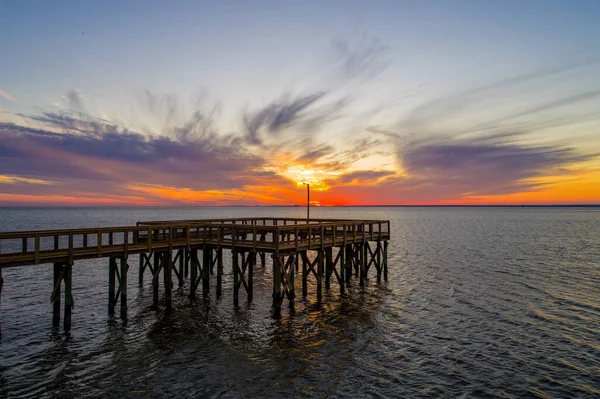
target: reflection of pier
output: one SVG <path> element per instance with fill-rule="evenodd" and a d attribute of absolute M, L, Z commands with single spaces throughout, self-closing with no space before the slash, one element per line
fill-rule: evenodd
<path fill-rule="evenodd" d="M 377 281 L 387 278 L 387 246 L 390 235 L 390 221 L 313 219 L 308 224 L 305 219 L 279 218 L 246 218 L 242 219 L 218 219 L 139 222 L 135 226 L 0 233 L 0 272 L 2 268 L 47 263 L 54 263 L 54 288 L 51 298 L 53 305 L 53 325 L 60 324 L 61 285 L 64 285 L 64 329 L 69 330 L 71 323 L 71 311 L 73 304 L 71 281 L 73 263 L 77 260 L 109 257 L 109 314 L 113 314 L 116 304 L 120 300 L 120 312 L 124 318 L 127 310 L 127 278 L 129 266 L 127 262 L 129 255 L 139 254 L 139 283 L 143 284 L 145 269 L 151 272 L 154 294 L 154 304 L 158 303 L 159 276 L 162 270 L 166 306 L 170 307 L 174 276 L 179 286 L 183 286 L 184 279 L 190 277 L 189 294 L 193 297 L 201 283 L 203 296 L 209 295 L 210 276 L 216 272 L 216 294 L 221 296 L 223 269 L 223 249 L 230 249 L 232 256 L 234 303 L 238 304 L 240 287 L 244 289 L 250 302 L 253 294 L 253 270 L 259 259 L 262 266 L 266 265 L 266 254 L 270 253 L 273 261 L 273 301 L 274 315 L 278 317 L 285 296 L 292 304 L 295 296 L 295 271 L 301 264 L 302 296 L 307 297 L 307 279 L 312 274 L 317 281 L 317 301 L 321 301 L 323 285 L 328 290 L 333 276 L 343 294 L 353 272 L 363 284 L 372 265 L 377 271 Z M 2 281 L 0 276 L 0 294 Z"/>

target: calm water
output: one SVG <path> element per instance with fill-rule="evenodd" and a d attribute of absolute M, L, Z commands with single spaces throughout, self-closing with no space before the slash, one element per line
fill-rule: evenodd
<path fill-rule="evenodd" d="M 0 343 L 0 397 L 325 397 L 600 397 L 600 208 L 323 208 L 311 210 L 314 217 L 380 218 L 392 220 L 392 238 L 389 249 L 389 282 L 377 285 L 374 274 L 362 290 L 355 281 L 348 295 L 340 298 L 336 283 L 320 308 L 314 302 L 314 286 L 307 301 L 297 300 L 293 314 L 285 308 L 282 320 L 270 319 L 271 270 L 256 268 L 254 303 L 248 306 L 244 299 L 237 310 L 232 305 L 230 257 L 226 252 L 224 296 L 190 301 L 183 292 L 175 293 L 173 310 L 153 309 L 151 285 L 137 286 L 137 257 L 130 257 L 129 320 L 107 317 L 107 259 L 76 262 L 73 279 L 75 306 L 71 333 L 51 330 L 51 265 L 5 269 L 1 308 L 2 339 Z M 200 218 L 205 217 L 304 216 L 303 208 L 131 208 L 103 209 L 75 208 L 71 209 L 0 209 L 0 231 L 134 224 L 138 220 Z"/>

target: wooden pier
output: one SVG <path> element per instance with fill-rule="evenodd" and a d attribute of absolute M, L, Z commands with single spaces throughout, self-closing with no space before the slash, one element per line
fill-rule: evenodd
<path fill-rule="evenodd" d="M 302 296 L 308 296 L 308 277 L 313 274 L 317 287 L 317 300 L 321 302 L 323 289 L 329 290 L 332 280 L 337 283 L 342 294 L 354 273 L 363 286 L 372 266 L 376 269 L 377 282 L 387 278 L 387 252 L 390 229 L 389 221 L 377 220 L 304 219 L 286 218 L 236 218 L 139 222 L 134 226 L 14 232 L 0 233 L 0 296 L 3 282 L 1 269 L 39 264 L 53 264 L 53 277 L 54 287 L 51 297 L 53 308 L 53 326 L 60 325 L 61 293 L 64 284 L 64 330 L 71 328 L 71 311 L 73 307 L 72 282 L 74 261 L 97 258 L 108 258 L 108 314 L 113 315 L 118 302 L 121 316 L 126 318 L 127 302 L 128 257 L 133 254 L 139 254 L 138 282 L 142 285 L 147 269 L 152 279 L 154 304 L 158 304 L 160 276 L 162 270 L 166 306 L 170 308 L 174 279 L 181 288 L 189 277 L 189 295 L 194 298 L 200 285 L 204 296 L 209 294 L 212 275 L 216 274 L 216 295 L 222 295 L 223 249 L 232 253 L 233 301 L 238 306 L 240 290 L 244 290 L 248 301 L 252 301 L 254 269 L 259 261 L 262 267 L 266 267 L 266 253 L 271 255 L 273 270 L 273 316 L 279 317 L 283 301 L 286 297 L 292 306 L 295 296 L 295 275 L 301 264 Z"/>

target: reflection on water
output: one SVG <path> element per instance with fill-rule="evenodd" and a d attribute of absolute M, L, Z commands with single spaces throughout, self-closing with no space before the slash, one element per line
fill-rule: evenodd
<path fill-rule="evenodd" d="M 315 282 L 310 278 L 308 299 L 297 297 L 293 311 L 285 307 L 280 321 L 270 318 L 272 274 L 270 268 L 256 267 L 254 301 L 250 305 L 241 296 L 239 308 L 233 307 L 230 259 L 225 255 L 224 294 L 191 300 L 187 296 L 187 285 L 174 293 L 174 309 L 152 308 L 152 291 L 149 280 L 142 288 L 129 278 L 129 312 L 127 322 L 107 316 L 107 261 L 95 260 L 75 263 L 73 288 L 76 305 L 73 314 L 73 328 L 69 334 L 51 329 L 51 266 L 6 269 L 1 311 L 3 334 L 0 346 L 0 397 L 80 396 L 141 397 L 324 397 L 429 397 L 433 396 L 502 397 L 594 397 L 600 395 L 600 254 L 598 249 L 600 212 L 588 209 L 480 208 L 315 208 L 315 217 L 345 217 L 391 219 L 392 237 L 389 249 L 390 281 L 377 285 L 374 275 L 363 289 L 356 280 L 342 297 L 334 281 L 321 306 L 316 303 Z M 16 210 L 0 209 L 3 230 L 124 224 L 144 219 L 210 217 L 273 216 L 302 216 L 302 210 L 291 208 L 232 208 L 84 209 Z M 295 279 L 298 293 L 301 279 Z"/>

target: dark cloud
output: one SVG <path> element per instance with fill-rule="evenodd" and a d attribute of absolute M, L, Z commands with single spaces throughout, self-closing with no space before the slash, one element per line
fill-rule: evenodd
<path fill-rule="evenodd" d="M 314 130 L 327 123 L 338 118 L 350 100 L 344 99 L 333 101 L 327 101 L 327 95 L 324 91 L 308 95 L 298 96 L 286 95 L 257 111 L 244 113 L 243 120 L 247 139 L 250 144 L 262 144 L 262 132 L 273 134 L 280 133 L 285 130 L 305 131 Z"/>
<path fill-rule="evenodd" d="M 512 133 L 504 135 L 496 134 L 471 140 L 461 139 L 445 139 L 439 138 L 413 143 L 405 147 L 400 158 L 409 181 L 424 183 L 441 188 L 450 185 L 454 194 L 460 196 L 477 195 L 505 194 L 534 189 L 539 185 L 531 179 L 547 176 L 563 174 L 566 167 L 595 158 L 598 154 L 583 155 L 571 147 L 523 145 L 516 142 L 522 135 Z"/>
<path fill-rule="evenodd" d="M 246 152 L 234 145 L 227 139 L 207 137 L 191 141 L 184 142 L 161 136 L 147 137 L 116 126 L 89 120 L 79 120 L 72 115 L 46 114 L 41 117 L 31 117 L 36 120 L 42 120 L 54 127 L 62 127 L 63 131 L 59 133 L 43 129 L 35 129 L 8 123 L 0 123 L 0 169 L 4 173 L 51 178 L 71 178 L 106 181 L 141 182 L 202 189 L 223 189 L 242 186 L 253 181 L 253 176 L 260 177 L 266 172 L 252 172 L 263 167 L 263 160 Z"/>

